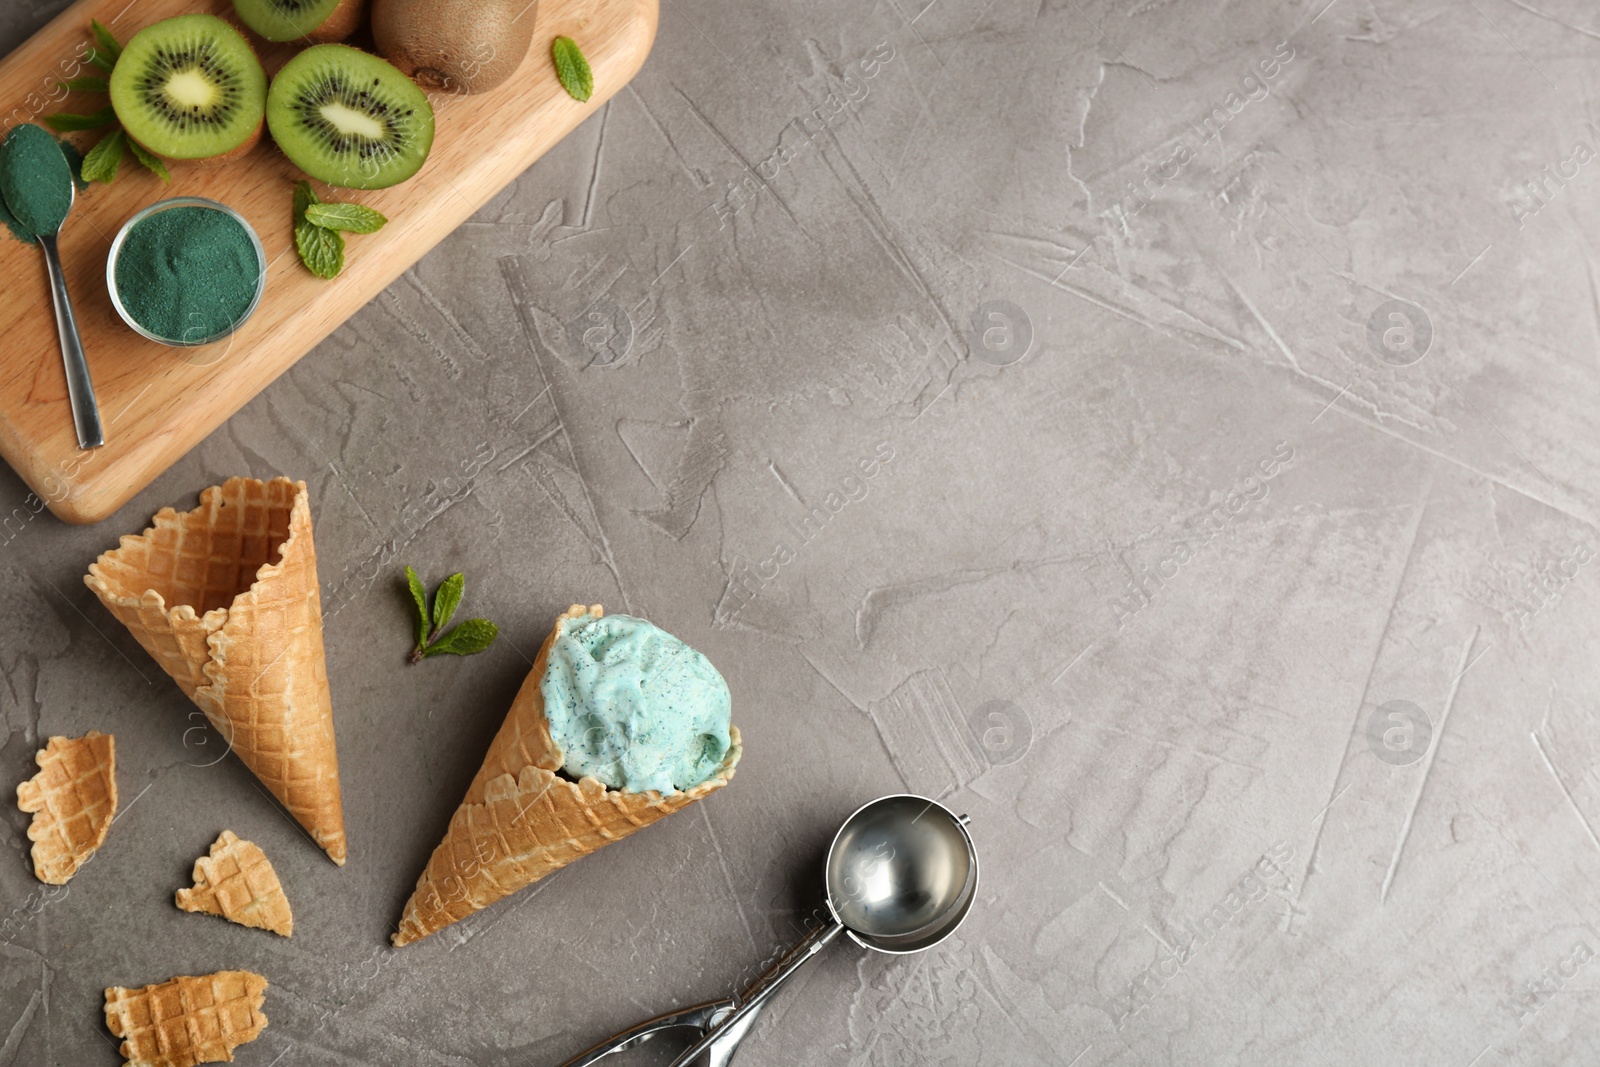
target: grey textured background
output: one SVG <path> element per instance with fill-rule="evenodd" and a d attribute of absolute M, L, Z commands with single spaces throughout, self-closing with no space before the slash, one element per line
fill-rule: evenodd
<path fill-rule="evenodd" d="M 840 817 L 877 793 L 924 790 L 971 814 L 986 873 L 980 901 L 957 938 L 921 957 L 893 959 L 835 947 L 780 998 L 740 1055 L 747 1064 L 1593 1064 L 1600 823 L 1596 582 L 1600 269 L 1596 216 L 1600 16 L 1586 0 L 1045 1 L 665 2 L 654 54 L 632 86 L 110 522 L 83 530 L 43 517 L 6 527 L 0 547 L 5 789 L 26 776 L 45 736 L 115 731 L 124 810 L 104 849 L 63 894 L 43 893 L 26 866 L 25 817 L 8 807 L 0 882 L 0 1064 L 112 1064 L 100 988 L 231 966 L 267 974 L 269 1027 L 242 1064 L 551 1065 L 635 1019 L 731 989 L 798 934 L 818 901 L 819 856 Z M 395 953 L 384 940 L 556 612 L 577 599 L 647 616 L 705 651 L 728 677 L 748 750 L 733 786 L 428 942 Z M 80 584 L 87 562 L 155 512 L 235 473 L 304 477 L 313 497 L 351 855 L 344 871 L 328 864 L 198 724 L 198 714 Z M 299 920 L 292 941 L 177 912 L 171 894 L 222 827 L 262 843 L 282 874 Z M 405 667 L 407 615 L 394 583 L 408 561 L 433 582 L 464 569 L 468 611 L 498 620 L 507 637 L 485 656 Z M 970 339 L 979 306 L 999 299 L 1021 310 L 1033 335 L 1022 359 L 1000 331 Z M 11 1 L 0 18 L 0 47 L 13 47 L 61 5 Z M 0 513 L 23 503 L 23 484 L 0 471 Z M 814 537 L 791 532 L 818 505 Z"/>

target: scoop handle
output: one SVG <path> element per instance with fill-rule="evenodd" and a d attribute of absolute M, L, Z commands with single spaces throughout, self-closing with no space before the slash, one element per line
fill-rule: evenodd
<path fill-rule="evenodd" d="M 590 1067 L 613 1054 L 624 1051 L 654 1039 L 657 1035 L 677 1030 L 688 1030 L 697 1035 L 704 1034 L 726 1018 L 736 1006 L 732 999 L 710 1002 L 663 1015 L 636 1025 L 610 1038 L 575 1058 L 566 1062 L 562 1067 Z M 732 1055 L 731 1043 L 721 1058 L 713 1051 L 709 1067 L 725 1067 Z"/>
<path fill-rule="evenodd" d="M 84 450 L 101 446 L 105 443 L 104 433 L 87 364 L 64 276 L 60 265 L 56 235 L 48 234 L 37 237 L 46 259 L 70 403 L 79 447 Z"/>
<path fill-rule="evenodd" d="M 699 1040 L 672 1063 L 671 1067 L 690 1067 L 700 1055 L 731 1034 L 744 1035 L 739 1028 L 749 1026 L 748 1020 L 765 1005 L 778 988 L 843 931 L 845 927 L 830 915 L 828 922 L 813 931 L 738 998 L 739 1006 L 716 1024 Z M 733 1051 L 731 1047 L 727 1050 L 730 1059 Z"/>

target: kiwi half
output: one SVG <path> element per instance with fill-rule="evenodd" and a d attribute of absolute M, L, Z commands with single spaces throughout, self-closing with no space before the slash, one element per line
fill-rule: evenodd
<path fill-rule="evenodd" d="M 135 34 L 123 49 L 110 78 L 110 98 L 117 117 L 129 136 L 154 154 L 181 161 L 231 155 L 248 149 L 259 138 L 267 92 L 267 79 L 252 49 L 239 32 L 214 15 L 182 15 L 157 22 Z"/>
<path fill-rule="evenodd" d="M 277 42 L 299 41 L 324 42 L 338 41 L 350 35 L 360 25 L 367 0 L 233 0 L 234 9 L 242 22 L 266 40 Z"/>
<path fill-rule="evenodd" d="M 360 189 L 385 188 L 415 175 L 426 159 L 434 136 L 434 114 L 425 94 L 395 67 L 377 57 L 350 47 L 335 44 L 310 47 L 290 60 L 273 79 L 267 98 L 266 121 L 275 141 L 292 162 L 310 176 L 332 185 Z"/>

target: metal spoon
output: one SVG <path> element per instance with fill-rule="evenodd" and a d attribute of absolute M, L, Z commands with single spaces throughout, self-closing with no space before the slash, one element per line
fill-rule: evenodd
<path fill-rule="evenodd" d="M 671 1030 L 688 1030 L 702 1035 L 671 1067 L 687 1067 L 702 1055 L 709 1067 L 728 1067 L 739 1043 L 776 990 L 842 932 L 863 947 L 895 955 L 930 949 L 955 931 L 969 911 L 979 881 L 978 859 L 963 816 L 957 816 L 933 800 L 906 794 L 882 797 L 858 809 L 841 827 L 829 848 L 824 874 L 830 921 L 814 931 L 742 994 L 658 1017 L 628 1029 L 562 1066 L 584 1067 Z"/>
<path fill-rule="evenodd" d="M 35 235 L 45 255 L 74 424 L 80 449 L 87 449 L 102 446 L 105 442 L 103 429 L 86 360 L 61 265 L 57 247 L 59 228 L 56 232 Z M 68 212 L 63 215 L 62 227 L 76 197 L 76 188 L 68 181 L 69 197 Z"/>

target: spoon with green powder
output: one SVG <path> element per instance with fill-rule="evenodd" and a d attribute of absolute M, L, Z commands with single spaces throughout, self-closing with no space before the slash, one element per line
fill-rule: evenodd
<path fill-rule="evenodd" d="M 0 144 L 0 195 L 14 220 L 37 238 L 46 260 L 74 423 L 80 448 L 87 449 L 104 445 L 104 435 L 87 364 L 58 255 L 57 238 L 74 202 L 75 190 L 71 168 L 55 139 L 41 127 L 23 123 L 12 130 Z"/>

